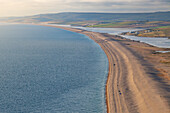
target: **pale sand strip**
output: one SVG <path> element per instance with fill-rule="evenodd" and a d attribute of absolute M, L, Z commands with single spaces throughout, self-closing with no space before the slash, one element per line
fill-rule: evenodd
<path fill-rule="evenodd" d="M 59 28 L 75 32 L 84 34 L 88 36 L 97 43 L 98 43 L 105 52 L 108 58 L 109 62 L 109 69 L 108 78 L 106 86 L 106 92 L 107 112 L 110 113 L 162 113 L 170 113 L 170 109 L 168 105 L 168 104 L 163 97 L 161 97 L 157 87 L 154 82 L 145 71 L 143 66 L 142 66 L 138 60 L 127 48 L 122 45 L 117 41 L 114 40 L 99 33 L 91 32 L 78 29 L 69 28 L 58 26 L 56 27 Z"/>

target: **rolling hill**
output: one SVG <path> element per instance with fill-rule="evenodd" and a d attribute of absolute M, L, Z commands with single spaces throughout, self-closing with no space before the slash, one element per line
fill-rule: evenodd
<path fill-rule="evenodd" d="M 47 14 L 43 14 L 31 16 L 21 17 L 14 17 L 4 18 L 0 18 L 0 22 L 13 22 L 30 23 L 38 23 L 42 22 L 59 23 L 64 23 L 75 22 L 92 21 L 112 22 L 115 21 L 169 21 L 170 19 L 170 11 L 166 12 L 162 12 L 148 13 L 85 13 L 67 12 L 63 13 Z"/>

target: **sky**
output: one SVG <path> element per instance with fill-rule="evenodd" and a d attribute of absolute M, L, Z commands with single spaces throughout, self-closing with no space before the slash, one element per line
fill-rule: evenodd
<path fill-rule="evenodd" d="M 116 13 L 130 13 L 139 12 L 139 13 L 143 12 L 147 12 L 166 11 L 170 11 L 170 0 L 0 0 L 0 17 L 19 16 L 26 16 L 40 14 L 52 13 L 67 12 L 97 12 Z"/>

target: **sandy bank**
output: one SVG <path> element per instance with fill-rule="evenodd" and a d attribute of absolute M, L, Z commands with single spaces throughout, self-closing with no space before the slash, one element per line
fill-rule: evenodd
<path fill-rule="evenodd" d="M 170 94 L 168 88 L 169 84 L 169 76 L 161 73 L 160 66 L 159 69 L 155 68 L 155 64 L 149 61 L 149 59 L 156 59 L 157 57 L 150 56 L 150 52 L 154 50 L 161 50 L 146 44 L 132 41 L 120 37 L 112 36 L 107 34 L 103 34 L 77 29 L 69 28 L 58 26 L 59 28 L 75 32 L 84 34 L 88 36 L 97 43 L 98 43 L 105 52 L 108 58 L 109 62 L 109 69 L 108 78 L 106 86 L 107 109 L 108 113 L 138 113 L 136 112 L 143 113 L 170 113 L 169 102 L 168 98 Z M 162 68 L 166 70 L 166 66 L 162 66 Z M 170 71 L 167 67 L 167 74 Z M 163 74 L 161 77 L 156 75 Z"/>

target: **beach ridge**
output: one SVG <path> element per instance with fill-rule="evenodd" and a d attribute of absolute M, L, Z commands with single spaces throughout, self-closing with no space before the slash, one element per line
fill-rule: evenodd
<path fill-rule="evenodd" d="M 107 113 L 138 113 L 136 112 L 143 113 L 168 113 L 170 110 L 168 104 L 164 98 L 162 98 L 157 87 L 157 86 L 154 81 L 150 78 L 144 68 L 138 60 L 135 55 L 133 55 L 131 51 L 130 51 L 118 41 L 116 41 L 113 37 L 115 36 L 106 36 L 100 33 L 92 32 L 79 29 L 58 26 L 44 25 L 46 26 L 55 27 L 75 32 L 83 34 L 87 36 L 99 44 L 106 54 L 109 62 L 109 68 L 108 77 L 106 85 L 106 95 Z"/>

